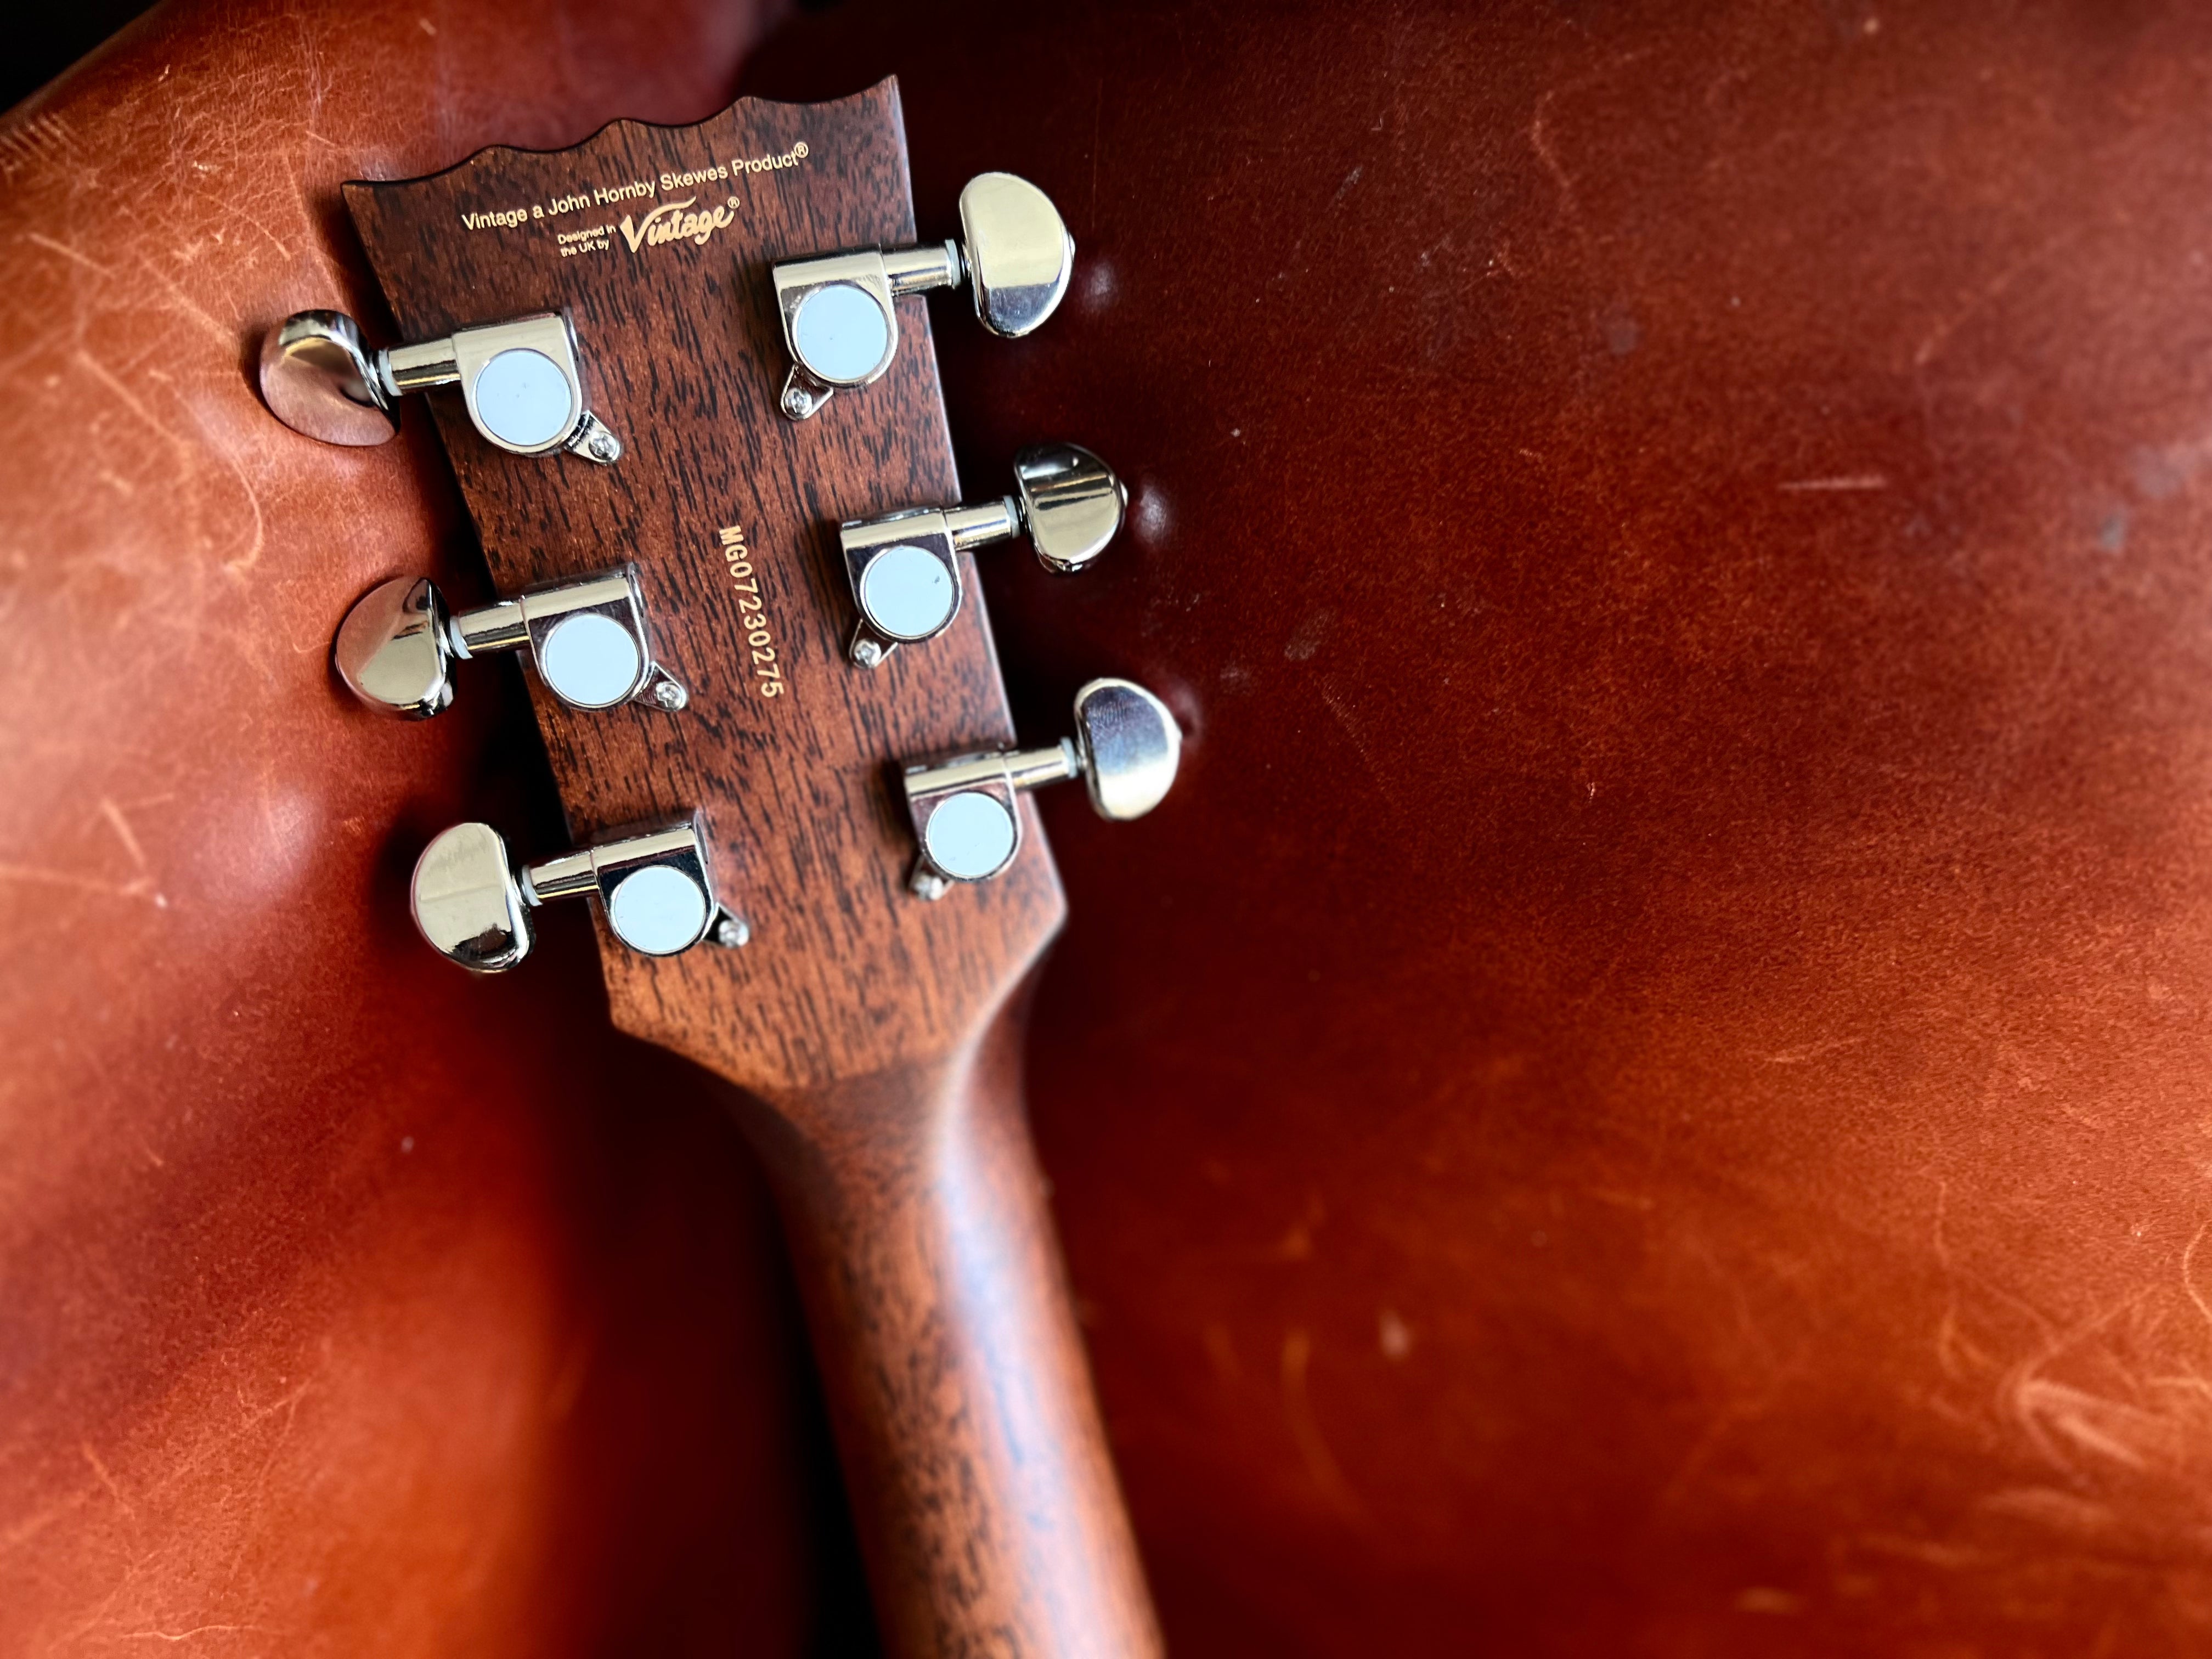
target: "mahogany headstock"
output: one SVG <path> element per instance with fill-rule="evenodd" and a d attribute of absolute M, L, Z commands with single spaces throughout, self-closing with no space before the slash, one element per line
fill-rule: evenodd
<path fill-rule="evenodd" d="M 881 380 L 801 422 L 783 418 L 776 402 L 788 368 L 769 268 L 780 260 L 842 247 L 910 244 L 915 234 L 897 89 L 890 82 L 839 103 L 793 106 L 750 100 L 689 129 L 619 121 L 561 153 L 491 148 L 429 179 L 348 185 L 345 195 L 397 322 L 410 339 L 502 316 L 565 310 L 580 343 L 590 407 L 623 441 L 618 464 L 520 458 L 487 443 L 453 398 L 429 400 L 496 586 L 503 592 L 630 561 L 639 568 L 659 657 L 691 693 L 684 711 L 570 709 L 532 680 L 532 698 L 576 844 L 619 827 L 701 814 L 722 900 L 750 922 L 750 945 L 652 958 L 623 947 L 598 922 L 615 1023 L 772 1097 L 945 1055 L 980 1032 L 1061 923 L 1065 900 L 1033 806 L 1023 800 L 1023 851 L 1003 876 L 928 904 L 908 890 L 915 845 L 896 780 L 900 760 L 1011 743 L 1012 726 L 973 565 L 963 572 L 969 599 L 946 634 L 868 671 L 847 660 L 852 602 L 839 562 L 839 522 L 959 495 L 925 306 L 901 305 L 902 347 Z M 693 234 L 657 242 L 619 228 L 689 198 Z"/>

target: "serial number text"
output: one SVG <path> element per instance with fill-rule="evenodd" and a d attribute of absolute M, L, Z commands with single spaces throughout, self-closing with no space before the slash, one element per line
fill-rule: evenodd
<path fill-rule="evenodd" d="M 717 534 L 736 592 L 745 646 L 750 653 L 751 671 L 762 696 L 771 698 L 785 695 L 787 686 L 774 642 L 757 574 L 741 526 L 721 526 Z"/>

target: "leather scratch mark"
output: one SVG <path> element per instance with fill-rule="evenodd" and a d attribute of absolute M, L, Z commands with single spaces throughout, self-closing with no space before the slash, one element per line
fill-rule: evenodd
<path fill-rule="evenodd" d="M 127 409 L 176 448 L 189 465 L 190 446 L 158 417 L 131 388 L 89 352 L 81 349 L 75 354 L 78 365 L 106 386 Z"/>
<path fill-rule="evenodd" d="M 1374 760 L 1365 737 L 1347 704 L 1333 681 L 1325 676 L 1318 686 L 1322 700 L 1350 739 L 1363 766 L 1376 782 L 1386 799 L 1395 803 L 1397 796 L 1388 772 Z"/>
<path fill-rule="evenodd" d="M 1784 1065 L 1802 1064 L 1832 1053 L 1857 1046 L 1869 1040 L 1863 1036 L 1820 1042 L 1765 1054 L 1761 1057 L 1769 1064 Z"/>
<path fill-rule="evenodd" d="M 35 231 L 23 233 L 22 239 L 61 254 L 81 265 L 103 276 L 112 275 L 112 268 L 92 258 L 68 245 Z"/>
<path fill-rule="evenodd" d="M 167 291 L 175 308 L 205 331 L 215 343 L 228 351 L 236 347 L 237 335 L 191 299 L 174 281 L 158 269 L 150 259 L 141 259 L 140 267 L 143 273 Z"/>
<path fill-rule="evenodd" d="M 1556 99 L 1564 94 L 1577 93 L 1650 55 L 1649 48 L 1639 48 L 1619 54 L 1601 67 L 1559 88 L 1548 88 L 1537 98 L 1525 136 L 1540 166 L 1554 184 L 1560 195 L 1562 216 L 1574 231 L 1585 252 L 1589 251 L 1590 239 L 1576 186 L 1558 151 L 1550 126 L 1551 112 Z"/>
<path fill-rule="evenodd" d="M 1782 483 L 1778 488 L 1784 493 L 1838 493 L 1881 491 L 1890 488 L 1890 480 L 1881 472 L 1796 480 Z"/>
<path fill-rule="evenodd" d="M 77 1493 L 33 1514 L 5 1532 L 0 1534 L 0 1555 L 5 1553 L 39 1534 L 69 1510 L 81 1506 L 85 1500 L 85 1493 Z"/>
<path fill-rule="evenodd" d="M 1915 370 L 1922 369 L 1943 349 L 1958 330 L 1993 301 L 2002 297 L 2014 282 L 2043 264 L 2084 234 L 2079 227 L 2057 234 L 2000 270 L 1957 310 L 1937 319 L 1916 349 L 1912 361 Z"/>
<path fill-rule="evenodd" d="M 2051 1431 L 2081 1450 L 2089 1451 L 2138 1470 L 2145 1468 L 2141 1447 L 2155 1442 L 2158 1423 L 2154 1415 L 2125 1402 L 2110 1400 L 2042 1375 L 2057 1360 L 2137 1306 L 2151 1293 L 2147 1287 L 2051 1336 L 2040 1351 L 2014 1369 L 2001 1386 L 2001 1400 L 2032 1445 L 2054 1468 L 2071 1474 L 2078 1472 Z"/>
<path fill-rule="evenodd" d="M 190 475 L 198 449 L 160 419 L 121 380 L 82 348 L 75 354 L 78 365 L 106 386 L 124 405 L 169 442 L 177 452 L 184 470 Z M 258 493 L 246 473 L 227 447 L 211 443 L 204 447 L 213 451 L 231 470 L 245 495 L 253 518 L 250 544 L 239 556 L 223 562 L 222 568 L 230 574 L 240 577 L 258 562 L 265 544 L 265 520 Z"/>
<path fill-rule="evenodd" d="M 46 114 L 0 130 L 0 176 L 10 177 L 24 165 L 45 159 L 49 151 L 65 155 L 75 149 L 68 127 L 58 115 Z"/>
<path fill-rule="evenodd" d="M 149 866 L 142 847 L 120 810 L 112 799 L 103 797 L 100 804 L 101 812 L 115 830 L 136 866 L 142 874 L 149 872 Z"/>
<path fill-rule="evenodd" d="M 0 860 L 0 880 L 61 886 L 112 897 L 148 900 L 158 908 L 164 908 L 167 901 L 153 892 L 151 880 L 142 878 L 125 884 L 67 872 Z"/>
<path fill-rule="evenodd" d="M 1579 230 L 1581 227 L 1580 204 L 1572 179 L 1558 156 L 1547 127 L 1547 112 L 1555 94 L 1548 89 L 1538 97 L 1526 136 L 1545 173 L 1553 179 L 1560 195 L 1563 216 Z"/>
<path fill-rule="evenodd" d="M 2208 1223 L 2201 1225 L 2185 1249 L 2180 1261 L 2180 1275 L 2183 1286 L 2192 1303 L 2209 1326 L 2212 1326 L 2212 1309 L 2195 1284 L 2192 1273 L 2193 1255 L 2212 1223 Z"/>
<path fill-rule="evenodd" d="M 207 1624 L 174 1633 L 154 1630 L 118 1633 L 115 1640 L 157 1639 L 172 1643 L 183 1642 L 201 1634 L 212 1632 L 256 1632 L 265 1627 L 247 1624 Z"/>
<path fill-rule="evenodd" d="M 126 884 L 101 878 L 38 866 L 0 860 L 0 881 L 61 886 L 112 897 L 145 900 L 157 908 L 167 908 L 168 900 L 159 890 L 149 860 L 123 812 L 113 800 L 103 796 L 99 804 L 100 813 L 121 842 L 137 873 Z"/>
<path fill-rule="evenodd" d="M 242 576 L 258 562 L 265 547 L 265 521 L 258 494 L 246 471 L 228 447 L 219 445 L 211 445 L 236 477 L 254 517 L 251 544 L 243 554 L 222 563 L 224 570 L 234 576 Z"/>
<path fill-rule="evenodd" d="M 143 888 L 151 895 L 152 902 L 157 908 L 167 908 L 167 899 L 158 890 L 150 864 L 121 809 L 112 799 L 102 797 L 100 805 L 102 815 L 114 830 L 138 872 L 137 878 L 131 884 L 133 888 Z"/>
<path fill-rule="evenodd" d="M 80 1449 L 84 1458 L 124 1513 L 135 1519 L 136 1511 L 112 1474 L 88 1442 L 81 1442 Z"/>
<path fill-rule="evenodd" d="M 1369 1511 L 1346 1481 L 1313 1415 L 1307 1387 L 1307 1374 L 1311 1355 L 1311 1335 L 1302 1328 L 1293 1328 L 1285 1334 L 1281 1356 L 1281 1386 L 1285 1421 L 1311 1480 L 1330 1502 L 1350 1519 L 1364 1526 L 1372 1524 Z"/>
<path fill-rule="evenodd" d="M 1739 1425 L 1757 1417 L 1761 1407 L 1754 1402 L 1737 1402 L 1721 1406 L 1687 1449 L 1660 1492 L 1655 1508 L 1663 1515 L 1688 1495 L 1696 1481 L 1727 1437 Z"/>
<path fill-rule="evenodd" d="M 2078 1447 L 2139 1471 L 2148 1467 L 2142 1452 L 2122 1436 L 2129 1431 L 2143 1436 L 2155 1425 L 2152 1414 L 2073 1387 L 2043 1378 L 2024 1380 L 2015 1391 L 2014 1407 L 2025 1421 L 2031 1419 L 2045 1423 Z"/>

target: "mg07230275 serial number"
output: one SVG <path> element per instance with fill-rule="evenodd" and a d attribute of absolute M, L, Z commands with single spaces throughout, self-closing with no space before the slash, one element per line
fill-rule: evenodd
<path fill-rule="evenodd" d="M 775 645 L 752 559 L 741 526 L 732 525 L 720 527 L 717 533 L 736 592 L 745 647 L 750 653 L 750 666 L 762 696 L 774 698 L 786 694 L 787 686 Z"/>

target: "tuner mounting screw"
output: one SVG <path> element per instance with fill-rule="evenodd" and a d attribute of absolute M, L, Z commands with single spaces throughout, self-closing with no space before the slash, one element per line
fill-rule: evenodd
<path fill-rule="evenodd" d="M 653 696 L 655 702 L 664 709 L 672 712 L 682 710 L 688 702 L 688 694 L 682 685 L 672 679 L 663 679 L 654 689 Z"/>
<path fill-rule="evenodd" d="M 749 924 L 741 917 L 726 912 L 711 935 L 714 942 L 723 947 L 732 949 L 742 948 L 749 943 L 751 936 Z"/>
<path fill-rule="evenodd" d="M 920 897 L 933 902 L 941 900 L 948 891 L 950 884 L 945 877 L 927 867 L 916 867 L 910 883 L 911 890 Z"/>
<path fill-rule="evenodd" d="M 621 458 L 624 449 L 617 435 L 595 416 L 587 412 L 582 416 L 568 446 L 583 459 L 597 465 L 611 465 Z"/>
<path fill-rule="evenodd" d="M 884 654 L 881 645 L 871 639 L 860 639 L 855 641 L 852 647 L 851 655 L 855 663 L 865 667 L 873 668 L 880 663 Z"/>
<path fill-rule="evenodd" d="M 784 411 L 793 419 L 804 419 L 813 411 L 811 401 L 802 388 L 794 385 L 787 387 L 782 400 Z"/>

